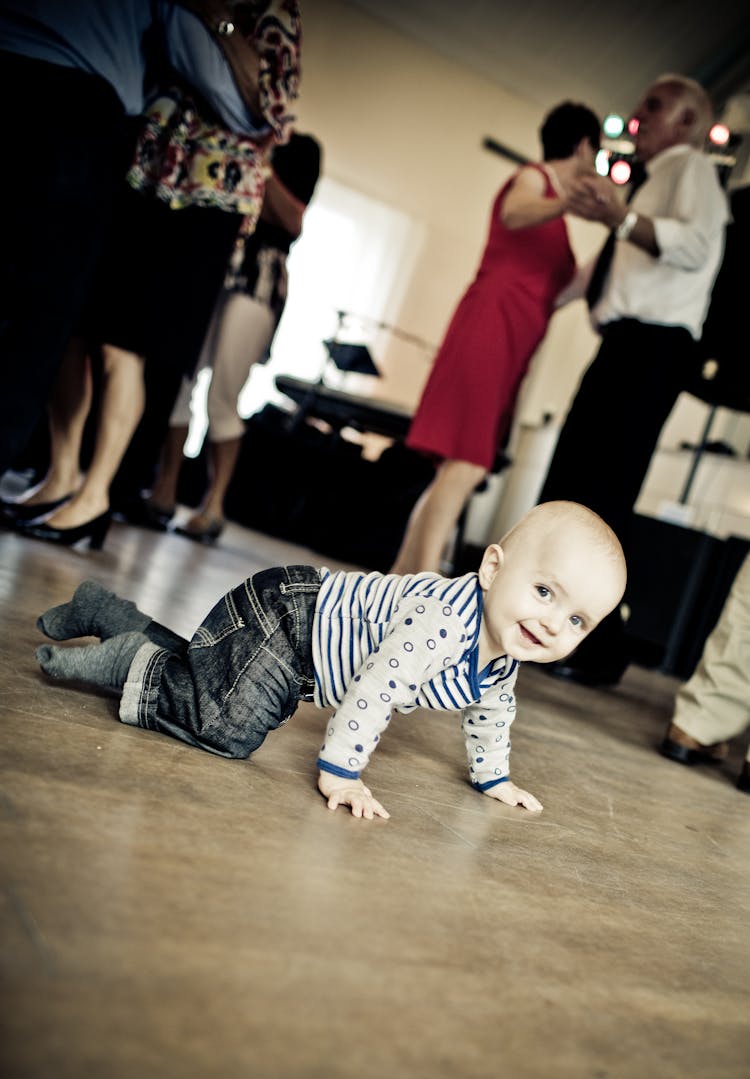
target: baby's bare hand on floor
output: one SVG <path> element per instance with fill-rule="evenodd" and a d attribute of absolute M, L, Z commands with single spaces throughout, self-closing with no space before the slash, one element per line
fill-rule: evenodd
<path fill-rule="evenodd" d="M 349 806 L 354 817 L 370 820 L 377 816 L 387 819 L 391 816 L 380 803 L 373 797 L 371 792 L 360 779 L 352 779 L 334 776 L 325 772 L 320 772 L 318 779 L 318 788 L 327 801 L 328 808 L 334 810 L 340 805 Z"/>
<path fill-rule="evenodd" d="M 508 805 L 523 805 L 528 811 L 539 812 L 544 808 L 534 795 L 518 787 L 514 783 L 507 781 L 489 789 L 484 793 Z"/>

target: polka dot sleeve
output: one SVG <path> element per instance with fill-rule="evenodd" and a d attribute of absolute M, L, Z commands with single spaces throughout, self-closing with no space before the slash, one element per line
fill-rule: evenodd
<path fill-rule="evenodd" d="M 319 753 L 318 768 L 346 778 L 358 778 L 391 718 L 393 710 L 406 705 L 413 705 L 421 685 L 456 662 L 465 648 L 466 630 L 459 616 L 441 601 L 433 597 L 414 597 L 400 602 L 385 637 L 371 652 L 353 678 L 339 707 L 330 720 L 325 740 Z"/>
<path fill-rule="evenodd" d="M 465 739 L 471 781 L 474 786 L 481 790 L 486 790 L 509 779 L 510 729 L 516 710 L 514 687 L 518 668 L 515 664 L 510 675 L 486 691 L 479 702 L 464 709 L 462 713 L 462 729 Z"/>

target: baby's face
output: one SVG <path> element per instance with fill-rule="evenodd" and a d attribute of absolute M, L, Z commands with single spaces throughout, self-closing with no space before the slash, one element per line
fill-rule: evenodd
<path fill-rule="evenodd" d="M 564 535 L 515 545 L 503 556 L 496 544 L 488 548 L 480 568 L 480 582 L 484 590 L 484 609 L 481 636 L 485 656 L 508 655 L 520 661 L 550 663 L 569 655 L 621 599 L 624 586 L 624 574 L 607 554 L 593 545 L 583 546 L 580 536 Z"/>

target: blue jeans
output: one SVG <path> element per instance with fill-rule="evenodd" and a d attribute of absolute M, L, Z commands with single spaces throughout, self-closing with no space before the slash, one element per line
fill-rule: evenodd
<path fill-rule="evenodd" d="M 292 716 L 301 698 L 310 698 L 315 687 L 311 643 L 315 605 L 321 582 L 318 570 L 308 566 L 285 566 L 259 572 L 225 595 L 213 608 L 188 642 L 153 622 L 145 631 L 150 642 L 141 646 L 130 668 L 120 707 L 121 721 L 164 733 L 189 744 L 228 758 L 245 758 L 260 747 L 267 734 Z M 166 633 L 173 643 L 163 648 Z"/>

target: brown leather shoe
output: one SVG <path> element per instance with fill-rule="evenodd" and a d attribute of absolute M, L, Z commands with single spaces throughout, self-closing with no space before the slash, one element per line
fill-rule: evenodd
<path fill-rule="evenodd" d="M 750 761 L 746 760 L 740 773 L 737 783 L 738 790 L 750 794 Z"/>
<path fill-rule="evenodd" d="M 664 756 L 678 763 L 689 765 L 699 763 L 715 763 L 726 758 L 729 748 L 727 742 L 720 742 L 705 746 L 687 734 L 674 724 L 671 724 L 669 729 L 659 748 L 659 752 Z"/>

